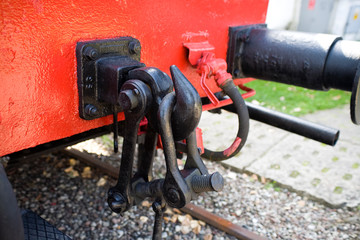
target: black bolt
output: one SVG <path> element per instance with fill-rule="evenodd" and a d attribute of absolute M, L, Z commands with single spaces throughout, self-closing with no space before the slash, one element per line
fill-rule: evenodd
<path fill-rule="evenodd" d="M 133 54 L 140 54 L 141 50 L 141 46 L 139 42 L 134 40 L 134 41 L 129 42 L 128 46 L 129 50 L 130 53 Z"/>
<path fill-rule="evenodd" d="M 98 51 L 95 49 L 91 47 L 86 47 L 84 51 L 84 55 L 89 59 L 91 60 L 95 60 L 98 56 Z"/>
<path fill-rule="evenodd" d="M 239 69 L 235 69 L 234 72 L 234 77 L 240 77 L 240 70 Z"/>
<path fill-rule="evenodd" d="M 154 203 L 153 201 L 152 207 L 154 212 L 160 212 L 162 209 L 162 207 L 160 203 L 156 201 Z"/>
<path fill-rule="evenodd" d="M 85 107 L 85 113 L 90 116 L 95 117 L 99 115 L 99 111 L 95 106 L 91 104 L 87 104 Z"/>
<path fill-rule="evenodd" d="M 167 192 L 166 194 L 167 198 L 168 201 L 174 204 L 178 202 L 179 200 L 180 202 L 180 196 L 177 190 L 173 188 L 170 188 Z"/>
<path fill-rule="evenodd" d="M 224 186 L 224 180 L 221 174 L 217 172 L 214 173 L 206 176 L 197 176 L 197 175 L 192 177 L 191 182 L 193 190 L 198 193 L 208 191 L 214 191 L 218 192 L 222 190 Z"/>
<path fill-rule="evenodd" d="M 120 193 L 114 192 L 113 193 L 110 189 L 108 196 L 108 202 L 109 206 L 113 212 L 120 213 L 124 212 L 126 209 L 126 202 L 122 195 Z"/>
<path fill-rule="evenodd" d="M 138 106 L 139 102 L 139 100 L 135 91 L 133 90 L 124 90 L 120 92 L 119 96 L 119 100 L 118 102 L 121 107 L 122 105 L 123 110 L 129 110 L 133 109 Z M 138 93 L 140 92 L 136 89 L 138 92 Z"/>

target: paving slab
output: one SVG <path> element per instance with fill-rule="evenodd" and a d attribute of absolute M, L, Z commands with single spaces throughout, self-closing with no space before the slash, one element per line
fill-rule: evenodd
<path fill-rule="evenodd" d="M 250 121 L 250 133 L 246 143 L 241 152 L 234 157 L 226 161 L 227 164 L 231 164 L 242 170 L 249 166 L 274 146 L 274 142 L 278 142 L 288 134 L 288 132 L 272 127 L 264 128 L 264 124 L 254 121 Z M 236 115 L 223 111 L 222 114 L 212 114 L 207 112 L 203 112 L 199 126 L 203 131 L 203 142 L 205 147 L 214 151 L 220 151 L 225 149 L 230 146 L 236 137 L 238 120 Z"/>
<path fill-rule="evenodd" d="M 296 191 L 302 192 L 316 199 L 323 201 L 334 207 L 340 207 L 344 206 L 353 207 L 360 205 L 360 127 L 351 123 L 348 107 L 321 111 L 307 115 L 302 118 L 336 128 L 340 129 L 340 138 L 335 147 L 328 146 L 262 123 L 250 120 L 250 132 L 247 143 L 241 152 L 233 158 L 222 163 L 236 170 L 254 173 L 277 182 Z M 222 150 L 231 144 L 235 137 L 237 129 L 237 116 L 224 111 L 221 115 L 216 114 L 204 113 L 200 125 L 204 132 L 204 146 L 212 150 Z"/>

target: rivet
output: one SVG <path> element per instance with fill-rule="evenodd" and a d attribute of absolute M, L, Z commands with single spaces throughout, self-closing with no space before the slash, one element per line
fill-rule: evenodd
<path fill-rule="evenodd" d="M 99 111 L 98 110 L 95 106 L 91 104 L 87 104 L 85 107 L 85 113 L 90 116 L 95 117 L 99 115 Z"/>
<path fill-rule="evenodd" d="M 130 41 L 128 46 L 129 50 L 130 53 L 133 54 L 139 54 L 141 51 L 141 46 L 139 42 L 134 40 L 135 41 Z"/>
<path fill-rule="evenodd" d="M 91 60 L 95 60 L 98 56 L 98 51 L 94 48 L 90 47 L 86 47 L 84 51 L 84 54 L 87 58 Z"/>

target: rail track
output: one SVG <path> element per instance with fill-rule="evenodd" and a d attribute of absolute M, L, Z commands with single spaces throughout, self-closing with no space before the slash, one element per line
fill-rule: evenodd
<path fill-rule="evenodd" d="M 209 212 L 202 208 L 191 203 L 189 203 L 184 207 L 179 210 L 209 224 L 218 229 L 225 232 L 230 235 L 242 240 L 265 240 L 265 238 L 252 232 L 221 217 Z M 91 155 L 87 153 L 74 149 L 66 149 L 61 152 L 99 170 L 113 178 L 116 179 L 118 178 L 119 169 L 107 163 L 102 162 Z"/>

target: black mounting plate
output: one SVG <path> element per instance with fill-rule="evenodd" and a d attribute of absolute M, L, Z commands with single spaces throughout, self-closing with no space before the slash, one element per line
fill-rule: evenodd
<path fill-rule="evenodd" d="M 247 41 L 251 30 L 261 28 L 265 28 L 268 26 L 265 24 L 253 24 L 251 25 L 245 25 L 241 26 L 229 27 L 229 38 L 227 56 L 226 60 L 227 62 L 228 67 L 227 71 L 232 74 L 233 78 L 243 78 L 246 76 L 243 76 L 241 68 L 241 55 L 243 47 L 243 43 Z"/>
<path fill-rule="evenodd" d="M 79 113 L 80 117 L 87 120 L 91 120 L 113 114 L 114 110 L 114 106 L 119 110 L 115 105 L 100 98 L 103 79 L 99 78 L 98 73 L 98 63 L 102 62 L 106 59 L 112 59 L 116 58 L 123 59 L 127 59 L 127 64 L 124 69 L 128 71 L 134 68 L 145 66 L 139 62 L 140 58 L 141 46 L 139 41 L 131 37 L 120 37 L 120 38 L 90 41 L 82 42 L 78 42 L 76 47 L 78 87 L 79 97 Z M 121 87 L 120 82 L 114 85 L 114 91 L 118 92 Z"/>

